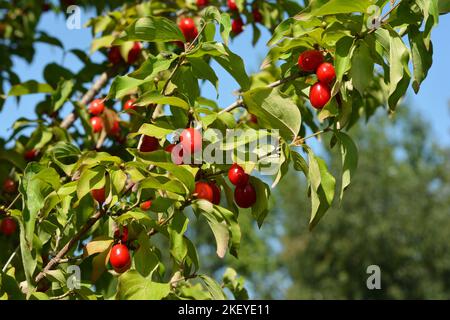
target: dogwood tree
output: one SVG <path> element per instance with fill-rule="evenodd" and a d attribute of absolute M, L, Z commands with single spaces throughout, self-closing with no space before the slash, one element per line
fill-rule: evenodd
<path fill-rule="evenodd" d="M 337 197 L 341 201 L 357 169 L 358 150 L 347 130 L 359 121 L 366 121 L 379 107 L 392 114 L 410 86 L 418 92 L 432 64 L 431 32 L 442 14 L 450 10 L 448 2 L 435 0 L 371 1 L 321 0 L 298 2 L 290 0 L 264 1 L 225 0 L 169 1 L 62 1 L 58 4 L 44 1 L 0 1 L 1 101 L 38 93 L 43 99 L 34 107 L 37 119 L 17 119 L 10 136 L 0 144 L 0 180 L 3 185 L 1 193 L 0 298 L 13 299 L 226 299 L 225 287 L 237 299 L 248 298 L 241 278 L 231 269 L 227 269 L 221 281 L 201 272 L 196 246 L 189 238 L 189 220 L 198 219 L 209 226 L 215 238 L 218 259 L 230 254 L 238 258 L 241 235 L 238 215 L 251 215 L 261 228 L 268 213 L 271 191 L 289 170 L 301 171 L 309 183 L 308 193 L 311 200 L 310 229 L 314 228 Z M 38 29 L 38 23 L 49 9 L 71 18 L 83 9 L 94 8 L 99 15 L 86 23 L 93 36 L 90 53 L 79 49 L 69 51 L 85 65 L 77 74 L 54 61 L 43 68 L 45 82 L 21 81 L 21 75 L 14 72 L 14 59 L 20 57 L 31 63 L 36 41 L 62 48 L 61 41 Z M 257 43 L 263 28 L 272 33 L 260 71 L 248 75 L 243 59 L 229 48 L 229 43 L 245 32 L 253 32 L 253 44 Z M 228 106 L 219 106 L 217 101 L 205 98 L 201 84 L 207 81 L 218 91 L 219 78 L 213 61 L 233 77 L 238 85 L 236 102 Z M 339 148 L 342 156 L 342 176 L 334 177 L 328 170 L 327 164 L 309 145 L 309 140 L 322 135 L 331 137 L 329 148 Z M 102 64 L 93 62 L 90 55 L 100 51 L 104 57 Z M 73 110 L 63 116 L 60 111 L 68 106 Z M 99 95 L 106 88 L 108 95 Z"/>

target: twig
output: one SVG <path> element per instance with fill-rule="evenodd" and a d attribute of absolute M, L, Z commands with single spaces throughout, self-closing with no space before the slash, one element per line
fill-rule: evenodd
<path fill-rule="evenodd" d="M 399 1 L 398 3 L 393 6 L 392 7 L 388 12 L 381 17 L 380 22 L 380 26 L 385 24 L 387 23 L 387 19 L 393 11 L 399 7 L 402 1 Z M 370 30 L 369 30 L 367 34 L 370 34 L 376 31 L 378 28 L 375 27 Z"/>
<path fill-rule="evenodd" d="M 20 248 L 20 246 L 17 246 L 17 247 L 13 253 L 11 255 L 7 261 L 2 269 L 2 273 L 6 272 L 7 269 L 9 265 L 17 254 Z"/>
<path fill-rule="evenodd" d="M 298 146 L 304 144 L 305 141 L 309 139 L 320 135 L 326 132 L 330 131 L 330 129 L 328 128 L 321 130 L 314 133 L 310 135 L 303 138 L 300 137 L 292 142 L 291 145 Z"/>
<path fill-rule="evenodd" d="M 58 253 L 54 258 L 52 258 L 42 271 L 36 276 L 35 280 L 36 284 L 46 277 L 46 273 L 59 263 L 59 262 L 72 248 L 90 228 L 99 220 L 106 214 L 106 210 L 101 209 L 93 215 L 83 226 L 79 232 L 72 238 L 69 241 Z"/>
<path fill-rule="evenodd" d="M 59 300 L 63 299 L 68 296 L 72 295 L 74 292 L 71 290 L 70 290 L 65 293 L 59 296 L 51 297 L 48 298 L 51 300 Z"/>
<path fill-rule="evenodd" d="M 20 198 L 21 194 L 19 193 L 15 198 L 5 210 L 5 211 L 9 211 L 18 199 Z"/>

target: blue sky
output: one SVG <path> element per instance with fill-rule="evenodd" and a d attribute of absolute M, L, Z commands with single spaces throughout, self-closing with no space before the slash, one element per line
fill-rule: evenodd
<path fill-rule="evenodd" d="M 433 31 L 434 55 L 434 64 L 418 95 L 416 95 L 410 90 L 407 100 L 409 105 L 419 111 L 421 115 L 429 121 L 433 135 L 438 143 L 445 145 L 450 145 L 450 110 L 449 106 L 450 96 L 449 84 L 450 64 L 448 60 L 450 56 L 450 48 L 448 30 L 450 30 L 450 14 L 442 17 L 439 26 Z M 34 62 L 30 65 L 19 59 L 15 59 L 15 72 L 20 76 L 22 81 L 31 80 L 43 81 L 42 72 L 46 64 L 53 62 L 62 63 L 66 67 L 74 71 L 79 70 L 82 66 L 75 56 L 66 53 L 61 49 L 44 44 L 37 44 Z M 75 48 L 84 50 L 88 53 L 91 39 L 90 29 L 70 30 L 66 27 L 64 18 L 49 11 L 42 19 L 39 28 L 62 41 L 66 52 Z M 231 49 L 244 59 L 247 72 L 251 73 L 257 70 L 260 62 L 264 57 L 267 51 L 266 43 L 269 38 L 269 33 L 264 30 L 261 39 L 255 48 L 251 47 L 252 31 L 250 26 L 245 32 L 233 40 L 230 45 Z M 0 137 L 6 137 L 14 121 L 20 117 L 35 119 L 34 108 L 37 102 L 41 100 L 42 96 L 35 95 L 22 98 L 18 105 L 14 98 L 9 98 L 0 114 L 1 123 L 0 130 Z M 230 76 L 215 65 L 219 79 L 219 104 L 224 107 L 235 101 L 235 97 L 232 92 L 239 87 Z M 216 94 L 212 86 L 205 84 L 203 95 L 214 99 Z M 83 11 L 82 20 L 83 25 L 92 15 Z M 104 58 L 99 54 L 95 54 L 92 58 L 97 61 Z M 63 114 L 69 112 L 65 108 Z"/>

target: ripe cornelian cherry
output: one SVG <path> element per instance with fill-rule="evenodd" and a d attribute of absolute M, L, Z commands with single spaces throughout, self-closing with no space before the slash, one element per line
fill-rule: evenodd
<path fill-rule="evenodd" d="M 310 100 L 312 106 L 317 109 L 321 109 L 327 104 L 331 97 L 331 93 L 330 89 L 327 85 L 320 82 L 318 82 L 311 87 L 309 96 Z"/>
<path fill-rule="evenodd" d="M 133 64 L 139 59 L 141 52 L 142 48 L 142 44 L 139 42 L 134 42 L 134 44 L 132 48 L 130 50 L 128 54 L 127 61 L 129 65 Z"/>
<path fill-rule="evenodd" d="M 261 22 L 263 17 L 262 16 L 262 15 L 258 8 L 253 8 L 252 13 L 254 22 L 256 23 L 260 23 Z"/>
<path fill-rule="evenodd" d="M 0 232 L 7 236 L 14 234 L 17 228 L 17 224 L 15 220 L 14 219 L 10 217 L 7 217 L 3 219 L 0 224 Z"/>
<path fill-rule="evenodd" d="M 234 198 L 237 205 L 242 208 L 249 208 L 253 206 L 255 204 L 256 200 L 256 192 L 253 186 L 249 183 L 243 186 L 237 186 L 234 193 Z"/>
<path fill-rule="evenodd" d="M 243 30 L 243 22 L 241 18 L 237 18 L 232 21 L 232 32 L 235 36 L 236 35 L 240 34 Z"/>
<path fill-rule="evenodd" d="M 123 106 L 123 108 L 125 111 L 128 110 L 136 110 L 136 106 L 134 104 L 136 100 L 134 99 L 130 99 L 128 100 L 127 100 Z"/>
<path fill-rule="evenodd" d="M 173 144 L 169 144 L 164 150 L 167 152 L 171 153 L 171 159 L 173 163 L 178 165 L 183 164 L 183 149 L 182 145 Z"/>
<path fill-rule="evenodd" d="M 108 57 L 109 61 L 114 65 L 120 64 L 123 60 L 123 58 L 121 54 L 120 49 L 118 46 L 114 46 L 109 50 Z"/>
<path fill-rule="evenodd" d="M 104 203 L 106 199 L 105 193 L 105 189 L 103 186 L 103 188 L 91 190 L 91 194 L 94 199 L 101 204 L 103 204 Z"/>
<path fill-rule="evenodd" d="M 116 244 L 111 248 L 110 257 L 110 262 L 114 270 L 118 273 L 122 273 L 126 271 L 130 268 L 131 264 L 131 260 L 128 248 L 125 245 L 121 244 Z"/>
<path fill-rule="evenodd" d="M 246 173 L 242 167 L 235 163 L 230 168 L 228 172 L 228 177 L 231 183 L 236 186 L 243 186 L 247 185 L 249 179 L 249 175 Z"/>
<path fill-rule="evenodd" d="M 201 8 L 202 7 L 204 7 L 208 5 L 209 3 L 209 1 L 207 0 L 197 0 L 196 2 L 197 6 Z"/>
<path fill-rule="evenodd" d="M 189 128 L 184 130 L 183 130 L 180 136 L 180 141 L 182 145 L 184 153 L 185 152 L 190 152 L 190 154 L 192 154 L 202 150 L 202 137 L 201 132 L 194 128 Z"/>
<path fill-rule="evenodd" d="M 227 4 L 230 10 L 233 11 L 238 11 L 238 8 L 236 3 L 235 0 L 227 0 Z"/>
<path fill-rule="evenodd" d="M 250 114 L 250 117 L 249 122 L 256 124 L 258 123 L 258 119 L 257 118 L 254 114 Z"/>
<path fill-rule="evenodd" d="M 126 226 L 121 227 L 123 228 L 117 228 L 114 233 L 114 238 L 119 240 L 123 243 L 127 242 L 128 240 L 128 227 Z"/>
<path fill-rule="evenodd" d="M 195 189 L 194 193 L 197 193 L 196 197 L 199 199 L 204 199 L 208 201 L 213 203 L 214 199 L 214 193 L 213 189 L 209 183 L 200 181 L 195 183 Z"/>
<path fill-rule="evenodd" d="M 16 187 L 16 183 L 10 178 L 8 178 L 4 181 L 3 186 L 3 191 L 6 193 L 15 193 L 17 189 Z"/>
<path fill-rule="evenodd" d="M 218 205 L 220 204 L 221 196 L 221 191 L 218 185 L 214 182 L 210 182 L 209 185 L 211 186 L 213 193 L 212 202 L 213 204 Z"/>
<path fill-rule="evenodd" d="M 330 63 L 326 62 L 321 64 L 318 68 L 316 72 L 317 77 L 319 81 L 325 84 L 331 84 L 335 78 L 336 77 L 335 70 L 334 66 Z"/>
<path fill-rule="evenodd" d="M 151 200 L 147 200 L 147 201 L 142 202 L 140 206 L 141 209 L 145 211 L 149 210 L 152 204 L 152 201 Z"/>
<path fill-rule="evenodd" d="M 102 99 L 96 99 L 92 101 L 89 106 L 89 111 L 92 115 L 97 116 L 103 113 L 105 107 L 104 103 Z"/>
<path fill-rule="evenodd" d="M 151 136 L 147 136 L 145 135 L 142 140 L 141 146 L 140 146 L 139 150 L 142 152 L 152 152 L 158 149 L 159 147 L 159 142 L 157 138 Z"/>
<path fill-rule="evenodd" d="M 91 118 L 90 121 L 94 133 L 96 133 L 101 132 L 103 129 L 103 122 L 101 118 L 96 116 L 95 116 Z"/>
<path fill-rule="evenodd" d="M 119 121 L 115 120 L 117 121 L 114 121 L 112 127 L 110 128 L 109 135 L 114 136 L 118 135 L 119 134 L 121 129 L 120 130 L 120 125 Z"/>
<path fill-rule="evenodd" d="M 298 61 L 298 66 L 300 70 L 307 72 L 315 72 L 319 66 L 323 63 L 324 59 L 322 52 L 317 50 L 309 50 L 300 54 Z"/>
<path fill-rule="evenodd" d="M 194 40 L 197 36 L 198 35 L 198 31 L 194 21 L 192 18 L 182 18 L 179 22 L 178 26 L 182 32 L 186 40 L 186 41 L 190 42 Z"/>
<path fill-rule="evenodd" d="M 24 157 L 26 159 L 24 160 L 31 161 L 35 160 L 38 154 L 38 151 L 34 149 L 30 149 L 32 150 L 28 150 L 24 153 Z"/>

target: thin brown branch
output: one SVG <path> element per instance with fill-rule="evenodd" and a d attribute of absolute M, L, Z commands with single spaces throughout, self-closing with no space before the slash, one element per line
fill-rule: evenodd
<path fill-rule="evenodd" d="M 60 300 L 65 298 L 75 293 L 71 290 L 70 290 L 68 291 L 63 294 L 59 296 L 51 297 L 48 298 L 51 300 Z"/>
<path fill-rule="evenodd" d="M 77 234 L 73 237 L 67 243 L 58 253 L 55 257 L 50 260 L 43 270 L 43 271 L 38 274 L 35 279 L 35 282 L 38 283 L 46 277 L 46 273 L 59 263 L 62 258 L 72 249 L 89 229 L 106 214 L 106 210 L 101 209 L 93 215 L 83 226 Z"/>

